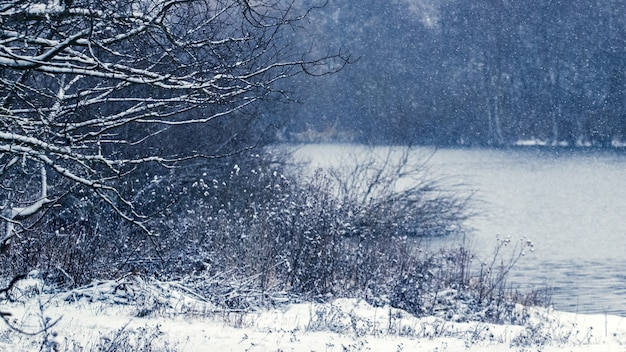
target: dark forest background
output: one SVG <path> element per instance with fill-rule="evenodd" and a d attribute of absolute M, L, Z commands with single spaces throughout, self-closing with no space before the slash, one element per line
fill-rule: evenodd
<path fill-rule="evenodd" d="M 626 2 L 622 0 L 591 1 L 587 0 L 556 1 L 536 0 L 517 1 L 495 0 L 475 0 L 418 1 L 410 0 L 374 1 L 330 0 L 326 7 L 312 15 L 305 34 L 335 47 L 348 48 L 359 60 L 339 74 L 321 80 L 303 76 L 291 83 L 297 93 L 295 98 L 301 102 L 279 113 L 290 122 L 279 134 L 281 138 L 303 142 L 320 140 L 451 145 L 508 145 L 520 140 L 538 140 L 551 144 L 609 146 L 626 140 L 625 102 L 626 98 Z"/>

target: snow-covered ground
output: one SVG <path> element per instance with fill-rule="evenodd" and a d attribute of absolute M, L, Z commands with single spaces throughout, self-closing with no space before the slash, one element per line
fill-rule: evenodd
<path fill-rule="evenodd" d="M 12 290 L 13 301 L 0 301 L 0 311 L 12 313 L 6 320 L 24 332 L 42 332 L 32 336 L 12 330 L 5 322 L 0 325 L 0 351 L 7 351 L 242 351 L 556 351 L 626 351 L 626 318 L 601 315 L 580 315 L 545 309 L 530 309 L 531 318 L 524 326 L 487 324 L 482 322 L 453 322 L 434 317 L 417 318 L 403 311 L 385 306 L 377 308 L 359 299 L 335 299 L 328 303 L 303 303 L 284 305 L 247 312 L 219 310 L 197 293 L 175 283 L 158 282 L 139 277 L 128 277 L 123 280 L 102 282 L 70 292 L 56 293 L 41 293 L 41 282 L 35 279 L 24 280 Z"/>

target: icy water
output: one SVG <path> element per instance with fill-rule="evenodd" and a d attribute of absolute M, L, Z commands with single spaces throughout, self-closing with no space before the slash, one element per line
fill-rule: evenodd
<path fill-rule="evenodd" d="M 586 149 L 573 151 L 562 148 L 542 148 L 527 147 L 510 149 L 438 149 L 430 159 L 429 165 L 437 175 L 448 175 L 451 182 L 462 182 L 477 192 L 475 197 L 479 200 L 475 205 L 483 214 L 469 223 L 475 229 L 470 245 L 480 257 L 489 258 L 498 239 L 510 236 L 513 241 L 523 238 L 531 239 L 536 249 L 523 258 L 512 273 L 511 283 L 523 289 L 532 285 L 539 287 L 546 284 L 552 288 L 552 303 L 556 309 L 584 313 L 606 313 L 626 316 L 626 151 Z M 314 145 L 305 147 L 297 153 L 310 157 L 317 165 L 329 165 L 362 148 L 346 145 Z M 433 149 L 424 148 L 417 151 L 418 157 L 429 156 Z"/>

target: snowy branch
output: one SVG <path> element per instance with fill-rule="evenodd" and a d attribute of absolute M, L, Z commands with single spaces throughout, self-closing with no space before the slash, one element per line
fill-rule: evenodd
<path fill-rule="evenodd" d="M 329 73 L 344 66 L 350 58 L 339 53 L 322 57 L 310 57 L 308 50 L 285 34 L 295 22 L 303 19 L 311 8 L 298 9 L 293 0 L 244 2 L 235 0 L 124 0 L 95 2 L 83 0 L 25 0 L 0 2 L 0 198 L 4 205 L 3 221 L 8 225 L 3 242 L 14 236 L 17 225 L 41 212 L 68 189 L 86 189 L 107 204 L 122 218 L 133 223 L 147 233 L 144 217 L 133 202 L 133 195 L 122 191 L 120 179 L 142 165 L 153 164 L 170 168 L 193 158 L 210 158 L 220 154 L 220 150 L 199 150 L 192 146 L 169 151 L 157 138 L 178 128 L 193 125 L 201 129 L 208 123 L 241 116 L 259 102 L 283 93 L 274 87 L 279 82 L 300 73 L 311 72 L 311 66 Z M 48 170 L 52 175 L 42 176 L 38 191 L 31 176 L 35 169 Z"/>

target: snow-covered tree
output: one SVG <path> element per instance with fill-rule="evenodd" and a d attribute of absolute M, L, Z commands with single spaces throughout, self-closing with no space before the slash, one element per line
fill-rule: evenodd
<path fill-rule="evenodd" d="M 119 180 L 141 165 L 156 164 L 169 168 L 187 159 L 214 156 L 215 151 L 193 148 L 162 148 L 158 139 L 182 126 L 198 126 L 197 131 L 208 122 L 236 115 L 262 101 L 284 93 L 275 88 L 277 83 L 299 73 L 322 74 L 339 70 L 348 60 L 341 53 L 311 56 L 311 47 L 294 41 L 292 33 L 311 10 L 322 3 L 302 8 L 293 1 L 203 0 L 120 0 L 104 1 L 82 0 L 1 0 L 0 5 L 0 183 L 1 219 L 6 225 L 0 237 L 3 250 L 14 237 L 56 205 L 63 196 L 70 193 L 93 195 L 110 206 L 118 215 L 151 233 L 145 225 L 145 216 L 130 194 L 119 187 Z M 232 134 L 237 131 L 218 131 Z"/>

